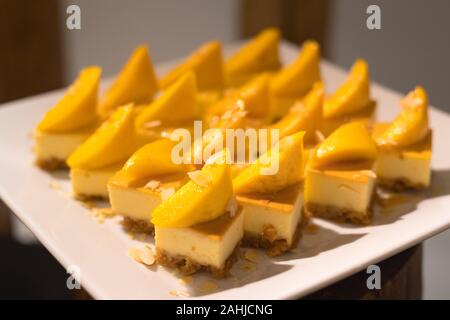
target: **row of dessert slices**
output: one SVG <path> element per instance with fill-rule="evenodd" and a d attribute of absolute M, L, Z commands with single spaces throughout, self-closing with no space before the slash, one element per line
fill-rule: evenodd
<path fill-rule="evenodd" d="M 124 217 L 124 225 L 131 230 L 155 234 L 158 262 L 190 273 L 200 268 L 207 268 L 217 275 L 226 275 L 239 244 L 265 248 L 270 255 L 279 255 L 295 246 L 302 226 L 306 224 L 310 214 L 330 218 L 340 218 L 356 223 L 369 223 L 374 188 L 376 183 L 397 190 L 426 187 L 430 182 L 431 134 L 428 124 L 427 98 L 424 89 L 419 86 L 402 100 L 403 109 L 392 123 L 374 123 L 375 103 L 370 96 L 368 65 L 360 59 L 355 63 L 346 81 L 330 97 L 325 97 L 320 75 L 318 45 L 311 41 L 305 43 L 298 57 L 292 64 L 281 68 L 278 51 L 279 32 L 270 28 L 254 38 L 224 63 L 219 43 L 213 42 L 201 48 L 163 78 L 157 82 L 146 48 L 138 48 L 98 104 L 97 99 L 100 70 L 96 66 L 85 69 L 60 102 L 48 112 L 37 128 L 35 135 L 37 162 L 43 168 L 52 169 L 68 163 L 74 192 L 78 198 L 107 197 L 114 211 Z M 204 165 L 174 164 L 171 153 L 176 142 L 166 138 L 177 128 L 193 129 L 193 120 L 203 120 L 205 127 L 220 129 L 253 128 L 278 129 L 280 141 L 251 164 L 244 166 L 228 164 L 226 151 L 207 159 Z M 279 169 L 272 175 L 260 174 L 263 166 L 271 166 L 270 159 L 277 159 Z M 163 91 L 154 97 L 158 88 Z"/>

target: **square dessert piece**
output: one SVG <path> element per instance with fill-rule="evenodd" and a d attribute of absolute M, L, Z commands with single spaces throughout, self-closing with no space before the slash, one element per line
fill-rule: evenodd
<path fill-rule="evenodd" d="M 36 156 L 36 164 L 43 169 L 48 170 L 53 170 L 61 168 L 67 168 L 66 161 L 75 150 L 79 146 L 94 132 L 99 123 L 98 116 L 96 112 L 98 89 L 101 71 L 100 67 L 93 66 L 85 68 L 81 71 L 77 78 L 67 90 L 63 97 L 49 110 L 38 124 L 34 133 L 34 152 Z"/>
<path fill-rule="evenodd" d="M 279 255 L 296 246 L 300 234 L 299 225 L 302 219 L 303 195 L 303 180 L 304 164 L 303 143 L 304 132 L 299 132 L 292 135 L 287 136 L 280 140 L 277 148 L 273 148 L 262 155 L 253 163 L 240 173 L 233 181 L 234 190 L 237 195 L 237 200 L 244 213 L 244 229 L 245 235 L 244 244 L 255 247 L 261 247 L 266 249 L 268 255 L 273 256 Z M 278 151 L 278 170 L 265 175 L 263 169 L 267 167 L 268 159 L 275 159 L 274 153 Z"/>
<path fill-rule="evenodd" d="M 95 129 L 95 127 L 91 127 L 91 128 L 79 130 L 73 132 L 59 133 L 55 133 L 40 131 L 36 131 L 34 135 L 35 144 L 34 149 L 36 156 L 36 164 L 41 168 L 50 170 L 67 167 L 66 160 L 74 150 L 86 140 L 92 133 Z"/>
<path fill-rule="evenodd" d="M 214 155 L 201 169 L 188 173 L 190 180 L 153 210 L 151 221 L 155 227 L 156 262 L 164 266 L 175 269 L 184 274 L 190 274 L 202 269 L 210 272 L 217 277 L 227 276 L 229 270 L 234 261 L 234 253 L 243 236 L 243 215 L 233 197 L 233 189 L 230 169 L 230 165 L 225 163 L 228 158 L 225 150 Z"/>
<path fill-rule="evenodd" d="M 237 200 L 241 207 L 244 214 L 244 237 L 243 244 L 248 246 L 265 248 L 270 256 L 276 256 L 296 246 L 301 233 L 300 226 L 307 222 L 302 218 L 303 204 L 303 184 L 299 183 L 271 194 L 258 194 L 238 195 Z"/>
<path fill-rule="evenodd" d="M 333 219 L 336 218 L 358 224 L 369 224 L 371 213 L 370 207 L 373 193 L 375 188 L 376 176 L 373 170 L 373 161 L 356 161 L 319 169 L 307 167 L 305 178 L 305 209 L 310 213 L 316 216 Z"/>
<path fill-rule="evenodd" d="M 233 215 L 228 212 L 211 221 L 184 228 L 168 227 L 155 227 L 156 260 L 161 265 L 176 269 L 185 275 L 193 273 L 201 269 L 205 269 L 217 277 L 223 277 L 228 275 L 229 270 L 237 256 L 237 251 L 240 242 L 243 236 L 243 231 L 244 215 L 240 209 Z"/>
<path fill-rule="evenodd" d="M 407 189 L 419 189 L 428 187 L 430 185 L 431 175 L 432 137 L 432 130 L 422 139 L 412 145 L 390 149 L 382 147 L 379 151 L 378 157 L 375 163 L 375 171 L 377 175 L 379 185 L 397 191 L 401 191 Z M 373 135 L 377 136 L 389 126 L 389 123 L 380 123 L 373 126 Z"/>
<path fill-rule="evenodd" d="M 427 93 L 423 87 L 418 86 L 406 95 L 400 102 L 402 108 L 394 120 L 389 123 L 382 123 L 374 125 L 372 136 L 378 147 L 378 155 L 375 168 L 379 181 L 380 185 L 397 191 L 401 191 L 408 188 L 413 188 L 417 189 L 421 188 L 428 187 L 430 183 L 430 167 L 432 152 L 432 131 L 429 126 L 428 105 Z"/>
<path fill-rule="evenodd" d="M 153 232 L 153 226 L 151 223 L 151 214 L 154 208 L 160 204 L 166 196 L 170 196 L 187 181 L 187 177 L 185 173 L 173 174 L 152 178 L 151 180 L 143 179 L 129 183 L 128 179 L 119 171 L 108 183 L 109 196 L 111 207 L 115 213 L 124 216 L 123 225 L 128 231 L 149 233 Z"/>
<path fill-rule="evenodd" d="M 364 125 L 359 122 L 351 122 L 340 127 L 315 148 L 308 160 L 305 175 L 305 191 L 304 198 L 306 211 L 316 216 L 347 221 L 357 224 L 366 224 L 370 222 L 372 198 L 376 181 L 376 176 L 373 169 L 377 154 L 377 146 Z"/>

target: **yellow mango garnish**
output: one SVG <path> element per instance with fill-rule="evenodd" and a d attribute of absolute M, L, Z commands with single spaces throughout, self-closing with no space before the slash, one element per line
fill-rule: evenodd
<path fill-rule="evenodd" d="M 322 108 L 324 97 L 324 86 L 322 82 L 317 82 L 304 98 L 295 103 L 290 109 L 287 115 L 285 116 L 277 122 L 268 127 L 270 129 L 279 129 L 279 137 L 282 138 L 300 131 L 305 131 L 305 141 L 313 141 L 317 130 L 319 130 L 321 126 Z"/>
<path fill-rule="evenodd" d="M 82 70 L 73 84 L 69 87 L 64 96 L 54 107 L 47 112 L 42 121 L 38 124 L 37 129 L 43 132 L 67 132 L 89 126 L 95 123 L 98 119 L 96 110 L 97 104 L 98 89 L 101 72 L 101 67 L 93 66 Z"/>
<path fill-rule="evenodd" d="M 326 99 L 323 110 L 324 116 L 325 118 L 337 117 L 352 113 L 360 110 L 367 106 L 370 103 L 369 72 L 367 63 L 363 59 L 358 59 L 354 64 L 347 79 L 336 91 L 332 96 Z"/>
<path fill-rule="evenodd" d="M 191 180 L 183 186 L 174 194 L 168 198 L 153 211 L 151 222 L 158 227 L 188 227 L 205 222 L 213 220 L 225 213 L 227 205 L 231 198 L 233 193 L 232 183 L 230 169 L 229 165 L 223 162 L 207 164 L 202 168 L 201 173 L 195 173 L 206 177 L 201 181 L 207 181 L 207 183 L 201 183 Z"/>
<path fill-rule="evenodd" d="M 225 65 L 225 71 L 228 85 L 233 87 L 241 85 L 255 75 L 262 72 L 278 70 L 281 66 L 279 55 L 279 49 L 280 33 L 278 29 L 274 28 L 267 28 L 261 32 L 238 50 L 238 51 L 229 58 Z"/>
<path fill-rule="evenodd" d="M 101 116 L 105 118 L 113 112 L 115 108 L 129 103 L 133 103 L 137 105 L 150 102 L 154 95 L 158 89 L 158 85 L 154 69 L 146 46 L 143 45 L 136 48 L 129 59 L 112 84 L 101 99 L 98 107 L 98 111 Z"/>
<path fill-rule="evenodd" d="M 409 93 L 406 97 L 402 99 L 401 104 L 403 108 L 393 122 L 378 136 L 374 137 L 377 144 L 381 147 L 402 147 L 411 145 L 423 139 L 429 133 L 428 112 L 428 104 L 426 92 L 422 86 L 417 86 L 414 90 Z"/>
<path fill-rule="evenodd" d="M 271 93 L 276 96 L 301 97 L 309 91 L 315 82 L 320 81 L 320 65 L 319 67 L 320 56 L 319 43 L 310 40 L 305 42 L 297 59 L 290 65 L 284 68 L 275 75 L 271 83 Z"/>
<path fill-rule="evenodd" d="M 341 126 L 322 142 L 314 151 L 308 163 L 309 166 L 317 168 L 324 167 L 333 164 L 350 161 L 367 160 L 375 160 L 377 153 L 377 149 L 376 145 L 365 126 L 358 122 L 351 122 Z"/>
<path fill-rule="evenodd" d="M 130 183 L 144 178 L 155 177 L 171 174 L 186 172 L 194 169 L 193 165 L 174 162 L 172 156 L 172 150 L 178 143 L 167 139 L 161 139 L 148 144 L 142 147 L 133 154 L 127 161 L 121 170 L 117 173 L 122 178 Z"/>
<path fill-rule="evenodd" d="M 197 93 L 195 76 L 191 71 L 182 76 L 171 86 L 166 90 L 153 102 L 149 105 L 145 107 L 136 119 L 136 126 L 140 128 L 145 127 L 146 124 L 154 121 L 159 121 L 165 124 L 177 124 L 188 121 L 193 120 L 197 117 L 199 112 L 197 106 L 196 93 Z"/>
<path fill-rule="evenodd" d="M 168 73 L 161 79 L 159 83 L 162 90 L 166 89 L 170 86 L 180 77 L 188 71 L 192 71 L 196 74 L 197 84 L 199 91 L 207 91 L 222 90 L 224 86 L 224 70 L 221 44 L 217 41 L 213 41 L 205 44 L 194 52 L 194 53 L 183 62 Z"/>
<path fill-rule="evenodd" d="M 248 193 L 265 193 L 276 192 L 302 180 L 304 168 L 303 161 L 303 143 L 304 131 L 286 137 L 280 140 L 277 147 L 271 149 L 261 156 L 252 164 L 241 172 L 238 176 L 233 179 L 233 185 L 235 192 L 239 194 Z M 269 174 L 263 174 L 263 170 L 270 170 L 271 167 L 277 169 Z M 278 165 L 274 164 L 278 161 Z"/>
<path fill-rule="evenodd" d="M 75 150 L 73 154 L 68 158 L 67 163 L 70 168 L 93 169 L 101 168 L 126 160 L 136 148 L 136 142 L 134 130 L 134 111 L 132 105 L 127 105 L 119 108 L 80 146 Z"/>

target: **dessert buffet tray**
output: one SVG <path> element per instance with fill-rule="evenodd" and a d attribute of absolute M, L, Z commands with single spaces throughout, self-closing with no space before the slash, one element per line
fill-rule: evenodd
<path fill-rule="evenodd" d="M 447 144 L 450 133 L 450 115 L 435 108 L 430 108 L 430 120 L 433 131 L 432 185 L 429 190 L 420 193 L 404 195 L 387 205 L 376 205 L 373 222 L 370 226 L 360 227 L 313 219 L 313 225 L 307 228 L 299 245 L 293 252 L 274 259 L 267 258 L 262 252 L 241 250 L 243 258 L 232 268 L 232 277 L 218 281 L 205 274 L 198 274 L 191 277 L 183 278 L 161 267 L 148 267 L 133 260 L 128 253 L 130 247 L 143 247 L 147 244 L 153 245 L 153 240 L 147 237 L 133 236 L 123 230 L 118 217 L 105 218 L 92 209 L 72 198 L 67 173 L 52 174 L 39 170 L 33 163 L 31 131 L 47 109 L 62 96 L 64 90 L 60 90 L 8 103 L 0 107 L 0 196 L 65 268 L 76 271 L 82 286 L 96 299 L 157 299 L 180 298 L 235 299 L 277 299 L 301 297 L 350 275 L 393 255 L 450 227 L 450 151 Z M 390 120 L 396 115 L 401 95 L 380 85 L 372 84 L 372 92 L 378 103 L 377 119 Z M 325 61 L 322 64 L 322 73 L 328 92 L 336 89 L 346 76 L 345 71 Z M 283 62 L 287 63 L 296 57 L 299 48 L 283 42 L 281 49 Z M 167 63 L 156 66 L 160 75 L 174 63 Z M 227 46 L 227 51 L 233 50 L 238 44 Z"/>

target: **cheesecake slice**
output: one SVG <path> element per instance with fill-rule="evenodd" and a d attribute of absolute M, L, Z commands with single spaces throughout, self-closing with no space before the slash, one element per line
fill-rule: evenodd
<path fill-rule="evenodd" d="M 274 147 L 260 157 L 256 162 L 249 166 L 233 179 L 233 186 L 244 215 L 244 244 L 249 246 L 265 248 L 269 256 L 274 256 L 284 253 L 297 245 L 300 233 L 300 225 L 307 222 L 302 220 L 303 198 L 303 160 L 303 142 L 304 132 L 299 132 L 284 138 Z M 270 169 L 277 160 L 278 168 L 270 173 Z"/>
<path fill-rule="evenodd" d="M 132 103 L 135 105 L 145 104 L 150 102 L 155 94 L 158 90 L 158 84 L 152 62 L 149 54 L 148 49 L 144 44 L 135 49 L 125 65 L 116 77 L 114 81 L 101 98 L 98 107 L 98 112 L 103 119 L 105 119 L 114 112 L 117 107 Z"/>
<path fill-rule="evenodd" d="M 275 120 L 276 120 L 284 116 L 295 101 L 301 98 L 310 91 L 313 85 L 321 79 L 320 72 L 320 50 L 319 45 L 317 42 L 309 40 L 304 43 L 300 53 L 296 60 L 291 64 L 285 67 L 275 74 L 273 79 L 271 82 L 271 105 L 273 109 L 272 113 Z"/>
<path fill-rule="evenodd" d="M 329 97 L 325 101 L 323 108 L 323 122 L 322 131 L 326 137 L 343 124 L 349 122 L 353 122 L 357 121 L 369 126 L 372 123 L 376 109 L 376 103 L 370 96 L 370 82 L 368 65 L 364 60 L 358 59 L 354 64 L 345 82 Z"/>
<path fill-rule="evenodd" d="M 202 169 L 191 174 L 191 180 L 156 208 L 152 215 L 152 222 L 155 226 L 156 261 L 161 265 L 178 270 L 181 274 L 190 274 L 202 269 L 211 272 L 214 276 L 221 277 L 227 276 L 228 272 L 236 258 L 236 254 L 243 235 L 243 215 L 233 200 L 233 190 L 230 169 L 228 163 L 207 163 Z"/>
<path fill-rule="evenodd" d="M 273 72 L 278 70 L 281 66 L 279 55 L 279 51 L 280 31 L 275 28 L 267 28 L 262 31 L 233 54 L 225 63 L 225 74 L 227 87 L 235 87 L 240 86 L 253 78 L 259 74 L 265 72 Z"/>
<path fill-rule="evenodd" d="M 139 144 L 142 145 L 163 138 L 169 137 L 174 130 L 180 128 L 184 128 L 192 131 L 194 120 L 200 119 L 200 110 L 196 100 L 197 88 L 195 74 L 192 72 L 187 72 L 175 81 L 173 85 L 163 91 L 159 97 L 151 103 L 142 107 L 135 121 L 136 134 Z"/>
<path fill-rule="evenodd" d="M 429 187 L 431 178 L 432 132 L 429 127 L 428 118 L 427 96 L 425 91 L 422 87 L 418 87 L 408 94 L 401 102 L 402 106 L 402 110 L 392 123 L 379 123 L 374 125 L 373 130 L 373 136 L 379 148 L 379 153 L 375 165 L 375 169 L 378 179 L 379 185 L 398 191 L 402 191 L 406 189 L 419 189 Z"/>
<path fill-rule="evenodd" d="M 167 197 L 171 195 L 188 181 L 187 171 L 193 170 L 193 166 L 184 164 L 178 165 L 173 162 L 171 158 L 171 152 L 176 143 L 168 139 L 161 139 L 148 144 L 138 150 L 132 155 L 121 169 L 109 180 L 108 185 L 109 198 L 112 210 L 116 213 L 124 217 L 123 224 L 126 230 L 136 232 L 153 233 L 153 226 L 151 223 L 152 211 L 156 207 Z"/>
<path fill-rule="evenodd" d="M 83 69 L 76 80 L 69 88 L 62 99 L 50 110 L 46 114 L 36 128 L 34 134 L 34 151 L 36 155 L 36 164 L 43 169 L 52 170 L 67 167 L 66 161 L 70 154 L 90 136 L 100 122 L 96 112 L 97 103 L 98 89 L 101 71 L 99 67 L 94 66 Z"/>
<path fill-rule="evenodd" d="M 375 144 L 364 125 L 357 122 L 351 122 L 341 126 L 316 148 L 307 163 L 305 175 L 305 191 L 304 195 L 305 207 L 308 213 L 316 216 L 346 221 L 357 224 L 369 224 L 371 215 L 371 205 L 376 178 L 373 168 L 377 153 L 377 149 Z"/>
<path fill-rule="evenodd" d="M 73 191 L 76 197 L 82 200 L 86 200 L 92 198 L 108 198 L 107 183 L 114 173 L 119 170 L 131 154 L 135 151 L 137 146 L 134 129 L 134 110 L 132 105 L 128 105 L 119 108 L 81 145 L 71 154 L 67 161 L 70 171 L 70 175 Z"/>

